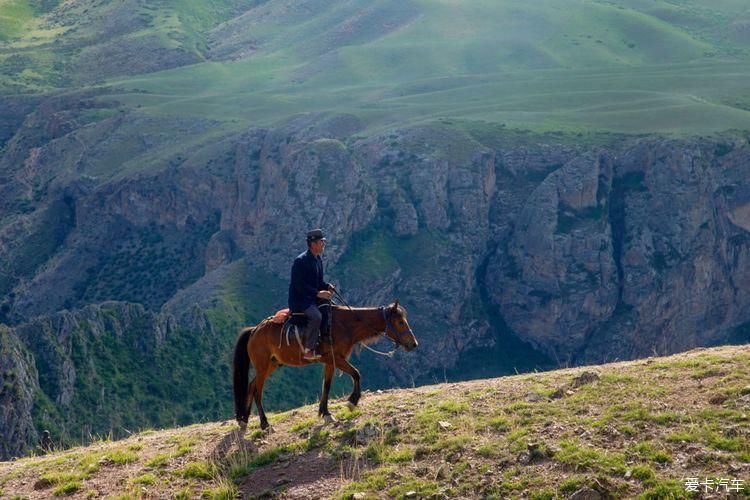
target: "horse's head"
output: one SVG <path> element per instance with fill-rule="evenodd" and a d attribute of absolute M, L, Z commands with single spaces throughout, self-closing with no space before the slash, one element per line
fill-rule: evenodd
<path fill-rule="evenodd" d="M 386 335 L 392 339 L 396 344 L 404 348 L 407 352 L 415 349 L 418 345 L 417 339 L 408 323 L 406 310 L 396 300 L 394 303 L 384 307 L 385 331 Z"/>

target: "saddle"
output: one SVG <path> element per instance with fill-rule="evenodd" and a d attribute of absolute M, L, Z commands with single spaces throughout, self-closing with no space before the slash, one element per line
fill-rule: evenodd
<path fill-rule="evenodd" d="M 287 308 L 278 311 L 270 318 L 273 323 L 283 325 L 281 331 L 281 338 L 280 345 L 285 337 L 288 346 L 290 343 L 290 336 L 293 335 L 302 349 L 305 339 L 301 339 L 301 331 L 307 325 L 308 319 L 304 313 L 293 313 Z M 329 301 L 319 301 L 318 307 L 322 315 L 321 325 L 318 338 L 320 343 L 326 342 L 332 344 L 331 330 L 330 311 L 331 307 Z"/>

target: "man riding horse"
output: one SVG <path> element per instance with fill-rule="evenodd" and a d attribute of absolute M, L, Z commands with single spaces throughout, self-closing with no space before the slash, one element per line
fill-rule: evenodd
<path fill-rule="evenodd" d="M 303 358 L 309 360 L 318 360 L 321 356 L 316 350 L 322 318 L 322 315 L 317 305 L 317 298 L 329 300 L 335 287 L 324 281 L 323 263 L 321 256 L 325 248 L 326 242 L 322 229 L 315 229 L 307 232 L 307 250 L 296 257 L 292 266 L 290 283 L 288 295 L 288 305 L 292 314 L 301 313 L 306 316 L 307 322 L 302 333 L 302 337 L 305 341 Z"/>
<path fill-rule="evenodd" d="M 233 387 L 236 417 L 241 429 L 245 429 L 253 404 L 257 406 L 261 429 L 267 429 L 269 425 L 262 402 L 264 384 L 279 366 L 304 366 L 317 362 L 324 364 L 322 389 L 318 414 L 331 422 L 333 418 L 328 408 L 328 399 L 333 376 L 336 368 L 352 377 L 352 390 L 347 402 L 351 409 L 357 405 L 361 396 L 360 372 L 348 361 L 356 345 L 372 343 L 382 337 L 407 351 L 416 349 L 418 342 L 408 322 L 406 309 L 396 300 L 390 304 L 377 307 L 349 307 L 333 306 L 330 312 L 332 337 L 336 341 L 323 344 L 320 354 L 314 352 L 322 316 L 316 305 L 316 298 L 329 299 L 335 288 L 323 280 L 323 264 L 320 256 L 325 246 L 325 239 L 322 231 L 318 228 L 307 233 L 308 250 L 296 258 L 292 267 L 292 275 L 289 291 L 289 305 L 292 312 L 304 313 L 308 318 L 305 340 L 307 351 L 304 359 L 298 345 L 289 341 L 289 336 L 284 343 L 283 311 L 268 317 L 256 325 L 244 328 L 236 342 L 233 361 Z M 249 369 L 254 368 L 254 377 L 249 381 Z M 281 315 L 282 321 L 275 321 Z"/>

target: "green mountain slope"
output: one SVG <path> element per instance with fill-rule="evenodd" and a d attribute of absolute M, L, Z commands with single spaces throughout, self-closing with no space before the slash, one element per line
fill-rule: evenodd
<path fill-rule="evenodd" d="M 747 127 L 744 84 L 749 70 L 747 44 L 739 37 L 728 37 L 726 24 L 744 12 L 739 4 L 727 4 L 710 12 L 696 4 L 675 5 L 661 1 L 661 10 L 650 4 L 581 1 L 577 2 L 378 2 L 348 2 L 342 7 L 325 2 L 302 6 L 294 2 L 270 2 L 212 31 L 212 61 L 147 76 L 115 81 L 118 87 L 147 93 L 116 96 L 131 107 L 141 105 L 149 112 L 231 117 L 253 123 L 270 124 L 297 112 L 332 110 L 356 113 L 374 128 L 453 117 L 481 119 L 540 129 L 601 129 L 625 132 L 697 132 Z"/>
<path fill-rule="evenodd" d="M 268 125 L 300 112 L 325 111 L 354 112 L 373 128 L 453 117 L 481 119 L 536 129 L 601 129 L 625 132 L 695 133 L 748 127 L 750 101 L 744 84 L 750 71 L 747 25 L 750 15 L 742 2 L 657 1 L 543 0 L 533 2 L 349 0 L 345 2 L 274 0 L 270 1 L 174 2 L 165 1 L 149 4 L 79 2 L 62 4 L 48 11 L 19 0 L 4 0 L 6 8 L 0 24 L 0 84 L 9 92 L 48 91 L 77 85 L 106 84 L 110 96 L 127 107 L 158 115 L 177 114 Z"/>

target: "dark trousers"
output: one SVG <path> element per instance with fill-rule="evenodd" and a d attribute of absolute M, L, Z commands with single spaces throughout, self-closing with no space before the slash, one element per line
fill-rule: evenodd
<path fill-rule="evenodd" d="M 303 311 L 308 320 L 303 332 L 303 337 L 305 340 L 305 347 L 310 350 L 314 350 L 317 344 L 322 318 L 322 314 L 316 305 L 313 304 Z"/>

